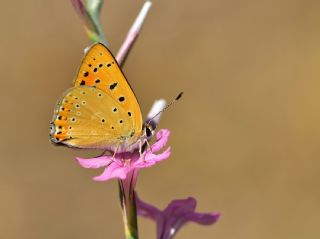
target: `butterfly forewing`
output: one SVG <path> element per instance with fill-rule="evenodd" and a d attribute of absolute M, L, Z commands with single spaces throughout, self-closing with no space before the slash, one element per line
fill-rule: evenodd
<path fill-rule="evenodd" d="M 74 86 L 91 86 L 100 89 L 110 96 L 114 100 L 119 102 L 127 113 L 133 119 L 136 131 L 135 134 L 141 134 L 142 126 L 142 118 L 140 108 L 137 100 L 130 86 L 111 52 L 101 43 L 96 43 L 88 50 L 83 60 L 76 78 L 74 82 Z"/>

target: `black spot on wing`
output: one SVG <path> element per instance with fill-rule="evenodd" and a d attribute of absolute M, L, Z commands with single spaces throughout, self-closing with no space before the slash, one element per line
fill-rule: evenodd
<path fill-rule="evenodd" d="M 109 88 L 110 88 L 110 90 L 116 89 L 115 88 L 117 85 L 117 83 L 112 83 L 114 84 L 111 84 Z"/>

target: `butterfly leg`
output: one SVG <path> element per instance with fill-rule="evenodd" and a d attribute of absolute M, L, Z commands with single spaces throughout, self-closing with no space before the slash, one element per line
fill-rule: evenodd
<path fill-rule="evenodd" d="M 147 148 L 151 151 L 149 152 L 153 153 L 152 148 L 150 145 L 148 140 L 146 140 Z"/>
<path fill-rule="evenodd" d="M 106 166 L 107 167 L 113 163 L 114 162 L 115 162 L 114 158 L 115 160 L 115 155 L 116 155 L 120 145 L 118 145 L 115 150 L 114 152 L 111 160 Z"/>
<path fill-rule="evenodd" d="M 142 151 L 143 145 L 142 146 L 142 141 L 140 138 L 139 143 L 139 159 L 140 159 L 142 155 Z"/>
<path fill-rule="evenodd" d="M 141 140 L 140 138 L 139 143 L 139 161 L 141 158 L 142 162 L 145 162 L 145 153 L 143 156 L 143 154 L 145 150 L 145 145 L 142 138 Z"/>
<path fill-rule="evenodd" d="M 140 155 L 139 159 L 142 158 L 142 161 L 145 162 L 145 156 L 146 154 L 143 155 L 143 151 L 144 153 L 146 149 L 150 150 L 151 154 L 152 152 L 152 148 L 149 143 L 148 140 L 147 141 L 146 139 L 144 143 L 143 141 L 145 140 L 142 139 L 140 139 L 139 144 L 139 155 Z"/>
<path fill-rule="evenodd" d="M 115 157 L 120 146 L 120 144 L 118 144 L 114 152 L 112 157 L 112 161 L 114 161 Z"/>

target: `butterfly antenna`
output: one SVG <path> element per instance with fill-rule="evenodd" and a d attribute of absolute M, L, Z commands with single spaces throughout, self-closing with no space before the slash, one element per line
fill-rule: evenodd
<path fill-rule="evenodd" d="M 155 118 L 160 114 L 162 113 L 175 103 L 177 101 L 181 98 L 184 92 L 180 92 L 174 99 L 161 110 L 149 119 L 146 124 L 149 125 L 150 125 L 151 121 Z"/>

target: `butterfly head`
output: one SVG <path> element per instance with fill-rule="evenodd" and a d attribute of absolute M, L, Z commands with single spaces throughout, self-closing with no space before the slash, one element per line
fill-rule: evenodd
<path fill-rule="evenodd" d="M 156 126 L 154 121 L 150 121 L 152 122 L 148 122 L 144 123 L 143 128 L 143 137 L 150 138 L 154 135 L 155 130 Z"/>

